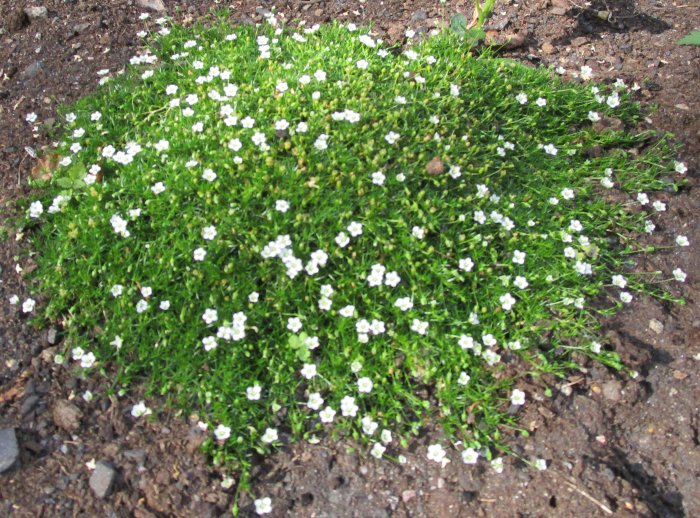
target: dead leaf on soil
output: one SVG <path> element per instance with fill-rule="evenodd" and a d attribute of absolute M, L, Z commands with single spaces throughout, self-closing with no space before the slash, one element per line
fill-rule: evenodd
<path fill-rule="evenodd" d="M 58 168 L 61 157 L 57 153 L 52 153 L 38 160 L 38 162 L 33 166 L 30 174 L 34 180 L 49 181 L 52 177 L 54 171 Z"/>

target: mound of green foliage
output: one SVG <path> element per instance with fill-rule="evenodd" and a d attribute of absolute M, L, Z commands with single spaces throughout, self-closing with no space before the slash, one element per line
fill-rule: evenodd
<path fill-rule="evenodd" d="M 572 351 L 619 367 L 616 354 L 596 341 L 597 314 L 618 309 L 646 284 L 622 267 L 627 253 L 637 250 L 628 236 L 654 228 L 637 194 L 668 186 L 673 169 L 665 142 L 648 143 L 649 135 L 603 128 L 605 121 L 633 124 L 639 115 L 624 86 L 565 82 L 551 71 L 526 67 L 507 60 L 473 56 L 455 35 L 441 34 L 406 50 L 387 48 L 363 30 L 335 25 L 318 28 L 232 27 L 223 24 L 207 29 L 166 28 L 153 38 L 151 50 L 133 58 L 128 70 L 67 110 L 57 152 L 60 164 L 28 208 L 26 222 L 38 256 L 34 277 L 48 301 L 42 317 L 64 322 L 68 360 L 75 370 L 115 366 L 114 391 L 124 395 L 134 380 L 147 378 L 148 393 L 167 395 L 177 405 L 197 411 L 212 433 L 207 444 L 216 457 L 246 468 L 254 451 L 268 452 L 284 433 L 307 440 L 330 429 L 362 437 L 376 457 L 398 454 L 398 445 L 428 419 L 438 418 L 451 438 L 475 455 L 490 458 L 503 426 L 515 424 L 512 410 L 532 396 L 517 388 L 519 377 L 543 371 L 558 374 L 573 366 Z M 136 404 L 135 417 L 148 411 Z"/>

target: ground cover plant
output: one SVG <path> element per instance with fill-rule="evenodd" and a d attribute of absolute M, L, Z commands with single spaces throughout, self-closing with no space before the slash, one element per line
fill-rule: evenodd
<path fill-rule="evenodd" d="M 393 52 L 354 26 L 295 29 L 217 27 L 192 31 L 164 26 L 151 51 L 132 60 L 133 69 L 66 112 L 65 132 L 57 149 L 59 166 L 26 213 L 38 254 L 35 276 L 47 300 L 44 317 L 64 320 L 71 368 L 93 370 L 112 361 L 119 367 L 113 390 L 124 391 L 134 377 L 147 375 L 152 391 L 170 395 L 179 405 L 196 407 L 211 432 L 210 451 L 245 468 L 254 450 L 265 452 L 286 433 L 309 439 L 323 430 L 347 431 L 365 439 L 374 456 L 401 454 L 397 444 L 430 416 L 438 416 L 468 463 L 492 457 L 501 426 L 515 424 L 509 410 L 526 402 L 528 395 L 518 389 L 518 377 L 540 370 L 557 373 L 574 366 L 571 353 L 587 354 L 617 366 L 616 356 L 597 343 L 594 299 L 610 288 L 613 309 L 652 285 L 627 270 L 624 259 L 638 250 L 628 235 L 653 229 L 653 212 L 665 209 L 643 192 L 667 187 L 684 166 L 672 162 L 664 142 L 651 143 L 640 158 L 632 152 L 649 137 L 593 127 L 610 118 L 633 122 L 638 115 L 621 84 L 597 87 L 562 82 L 553 71 L 532 70 L 504 60 L 473 57 L 454 36 L 444 35 L 402 52 Z M 450 455 L 438 443 L 430 450 L 430 459 L 443 463 Z M 149 413 L 145 404 L 137 404 L 134 417 Z M 662 278 L 683 278 L 679 270 Z M 31 313 L 33 300 L 22 304 Z"/>

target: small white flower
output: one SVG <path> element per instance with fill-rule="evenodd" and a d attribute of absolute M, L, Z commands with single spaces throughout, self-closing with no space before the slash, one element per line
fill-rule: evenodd
<path fill-rule="evenodd" d="M 301 321 L 300 318 L 296 317 L 288 317 L 287 329 L 293 332 L 294 333 L 296 333 L 301 330 L 303 326 Z"/>
<path fill-rule="evenodd" d="M 370 452 L 370 454 L 374 457 L 378 459 L 381 459 L 383 455 L 386 450 L 385 446 L 378 442 L 373 445 L 373 446 Z"/>
<path fill-rule="evenodd" d="M 478 460 L 479 456 L 477 451 L 470 447 L 463 451 L 461 455 L 462 459 L 465 464 L 476 464 Z"/>
<path fill-rule="evenodd" d="M 140 401 L 140 402 L 132 406 L 131 415 L 136 418 L 152 414 L 152 410 L 145 405 L 144 401 Z"/>
<path fill-rule="evenodd" d="M 654 202 L 653 203 L 652 205 L 655 210 L 659 212 L 666 211 L 666 204 L 658 200 Z"/>
<path fill-rule="evenodd" d="M 460 259 L 458 265 L 459 265 L 459 269 L 467 272 L 471 272 L 474 266 L 474 261 L 470 258 L 462 258 L 464 259 Z"/>
<path fill-rule="evenodd" d="M 535 468 L 540 471 L 545 471 L 547 468 L 547 464 L 546 460 L 541 458 L 537 458 L 534 462 Z"/>
<path fill-rule="evenodd" d="M 409 297 L 404 297 L 397 299 L 394 305 L 402 311 L 405 312 L 413 308 L 413 303 Z"/>
<path fill-rule="evenodd" d="M 674 161 L 674 169 L 677 173 L 682 175 L 686 173 L 688 169 L 685 163 L 677 161 Z"/>
<path fill-rule="evenodd" d="M 209 336 L 202 339 L 202 344 L 204 349 L 208 352 L 217 348 L 218 344 L 216 340 L 216 337 L 212 336 Z"/>
<path fill-rule="evenodd" d="M 516 100 L 522 105 L 526 104 L 528 101 L 528 97 L 524 92 L 520 92 L 520 93 L 516 95 Z"/>
<path fill-rule="evenodd" d="M 499 297 L 499 300 L 501 304 L 502 309 L 505 311 L 510 311 L 515 303 L 516 303 L 516 299 L 512 297 L 511 293 L 507 293 Z"/>
<path fill-rule="evenodd" d="M 363 234 L 363 225 L 364 224 L 353 221 L 347 226 L 347 230 L 352 237 L 356 237 Z"/>
<path fill-rule="evenodd" d="M 550 155 L 555 156 L 558 154 L 558 149 L 551 143 L 543 146 L 543 148 L 542 148 L 544 152 Z"/>
<path fill-rule="evenodd" d="M 313 392 L 315 393 L 310 393 L 306 404 L 309 408 L 313 410 L 317 410 L 323 405 L 324 401 L 323 397 L 317 392 Z"/>
<path fill-rule="evenodd" d="M 593 111 L 589 111 L 587 117 L 591 122 L 597 122 L 600 120 L 600 116 L 598 113 L 598 112 Z"/>
<path fill-rule="evenodd" d="M 340 403 L 341 415 L 345 417 L 355 417 L 359 408 L 355 402 L 355 398 L 351 396 L 346 396 L 342 398 Z"/>
<path fill-rule="evenodd" d="M 628 292 L 624 292 L 624 291 L 620 293 L 620 298 L 623 303 L 629 303 L 631 302 L 633 298 L 631 294 Z"/>
<path fill-rule="evenodd" d="M 218 320 L 218 313 L 216 309 L 213 309 L 209 308 L 207 309 L 206 309 L 202 316 L 202 318 L 208 326 Z"/>
<path fill-rule="evenodd" d="M 457 380 L 457 384 L 464 386 L 468 384 L 471 378 L 470 377 L 466 372 L 462 371 L 459 376 Z"/>
<path fill-rule="evenodd" d="M 80 364 L 82 368 L 87 369 L 93 366 L 96 360 L 95 356 L 92 352 L 88 352 L 83 355 L 80 360 Z"/>
<path fill-rule="evenodd" d="M 267 444 L 270 444 L 278 440 L 278 433 L 276 429 L 270 428 L 266 428 L 265 432 L 261 437 L 261 441 Z"/>
<path fill-rule="evenodd" d="M 379 171 L 377 171 L 371 175 L 372 177 L 372 183 L 376 185 L 380 185 L 380 186 L 384 184 L 386 178 L 383 172 Z"/>
<path fill-rule="evenodd" d="M 683 282 L 685 282 L 687 275 L 684 271 L 679 268 L 675 268 L 672 273 L 676 281 Z"/>
<path fill-rule="evenodd" d="M 463 349 L 473 349 L 474 347 L 474 340 L 471 336 L 467 335 L 461 335 L 459 341 L 459 346 Z"/>
<path fill-rule="evenodd" d="M 359 392 L 364 393 L 369 393 L 372 391 L 373 387 L 373 383 L 371 379 L 367 377 L 363 377 L 358 379 L 357 383 L 358 389 Z"/>
<path fill-rule="evenodd" d="M 511 404 L 514 405 L 519 406 L 524 404 L 525 402 L 525 397 L 526 397 L 524 392 L 518 389 L 514 389 L 512 392 L 511 397 Z"/>
<path fill-rule="evenodd" d="M 683 235 L 678 235 L 675 240 L 675 242 L 678 246 L 685 247 L 689 246 L 689 241 L 687 237 Z"/>
<path fill-rule="evenodd" d="M 322 423 L 332 423 L 336 414 L 336 411 L 329 406 L 328 405 L 325 409 L 318 413 Z"/>
<path fill-rule="evenodd" d="M 503 459 L 499 457 L 500 458 L 493 459 L 490 464 L 492 468 L 495 472 L 499 474 L 503 472 L 504 468 L 504 466 Z"/>
<path fill-rule="evenodd" d="M 35 307 L 36 303 L 34 299 L 30 298 L 28 298 L 23 302 L 22 307 L 22 312 L 25 313 L 29 313 L 33 311 Z"/>
<path fill-rule="evenodd" d="M 627 284 L 627 281 L 624 276 L 620 275 L 613 275 L 612 280 L 612 284 L 620 288 L 625 288 Z"/>
<path fill-rule="evenodd" d="M 529 286 L 527 279 L 524 277 L 520 276 L 516 276 L 513 284 L 520 289 L 525 289 Z"/>
<path fill-rule="evenodd" d="M 216 237 L 217 233 L 216 227 L 212 225 L 210 226 L 204 227 L 201 232 L 201 235 L 203 239 L 211 241 L 212 240 Z"/>
<path fill-rule="evenodd" d="M 148 308 L 149 307 L 147 301 L 143 299 L 142 299 L 137 302 L 137 303 L 135 307 L 137 313 L 139 314 L 145 312 Z"/>
<path fill-rule="evenodd" d="M 284 200 L 277 200 L 275 204 L 275 209 L 280 212 L 284 213 L 288 211 L 290 206 L 288 201 Z"/>
<path fill-rule="evenodd" d="M 428 446 L 427 458 L 436 462 L 440 464 L 444 467 L 449 461 L 446 456 L 446 452 L 443 447 L 439 444 L 433 444 Z"/>
<path fill-rule="evenodd" d="M 251 386 L 246 388 L 246 395 L 247 399 L 253 401 L 260 400 L 262 390 L 261 386 L 256 384 L 256 385 Z"/>
<path fill-rule="evenodd" d="M 355 308 L 353 305 L 347 305 L 339 310 L 339 314 L 344 317 L 346 318 L 350 318 L 354 316 Z"/>
<path fill-rule="evenodd" d="M 308 380 L 310 380 L 314 378 L 317 374 L 317 368 L 315 364 L 304 364 L 302 369 L 300 371 L 301 375 Z"/>
<path fill-rule="evenodd" d="M 421 227 L 417 226 L 414 226 L 411 232 L 413 237 L 420 240 L 424 239 L 425 235 L 425 229 Z"/>
<path fill-rule="evenodd" d="M 369 64 L 366 60 L 362 59 L 356 62 L 356 66 L 358 69 L 365 70 L 368 68 Z"/>
<path fill-rule="evenodd" d="M 39 201 L 31 202 L 28 213 L 31 218 L 38 218 L 43 212 L 43 204 Z"/>
<path fill-rule="evenodd" d="M 231 433 L 231 428 L 220 423 L 214 431 L 215 438 L 219 441 L 225 441 L 230 437 Z"/>
<path fill-rule="evenodd" d="M 207 254 L 206 250 L 205 249 L 200 247 L 200 248 L 195 249 L 193 253 L 193 259 L 196 261 L 203 261 Z"/>
<path fill-rule="evenodd" d="M 411 330 L 421 335 L 425 335 L 430 324 L 426 321 L 422 321 L 414 318 L 411 324 Z"/>
<path fill-rule="evenodd" d="M 589 80 L 593 77 L 593 72 L 591 67 L 586 65 L 584 65 L 580 67 L 580 75 L 581 79 L 585 80 Z"/>
<path fill-rule="evenodd" d="M 160 194 L 166 190 L 165 186 L 163 182 L 158 182 L 151 187 L 151 191 L 156 195 Z"/>
<path fill-rule="evenodd" d="M 575 193 L 572 189 L 568 188 L 564 188 L 563 190 L 562 188 L 561 194 L 562 198 L 566 200 L 570 200 L 574 199 L 575 195 Z"/>
<path fill-rule="evenodd" d="M 526 253 L 518 250 L 515 250 L 513 254 L 512 262 L 516 264 L 518 264 L 523 265 L 525 261 L 526 255 Z"/>
<path fill-rule="evenodd" d="M 212 169 L 208 168 L 203 171 L 202 177 L 205 181 L 212 182 L 216 180 L 217 176 L 217 175 Z"/>
<path fill-rule="evenodd" d="M 392 131 L 389 132 L 389 133 L 385 135 L 385 139 L 388 143 L 392 145 L 397 143 L 400 138 L 399 134 Z"/>
<path fill-rule="evenodd" d="M 166 311 L 171 308 L 171 304 L 169 300 L 164 300 L 160 302 L 159 307 L 161 310 Z"/>
<path fill-rule="evenodd" d="M 540 97 L 540 98 L 537 99 L 535 103 L 540 107 L 543 107 L 547 105 L 547 103 L 546 99 Z"/>

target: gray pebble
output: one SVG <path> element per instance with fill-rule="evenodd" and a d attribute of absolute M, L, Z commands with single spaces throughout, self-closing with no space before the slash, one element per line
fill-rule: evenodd
<path fill-rule="evenodd" d="M 11 468 L 17 461 L 19 457 L 19 450 L 15 430 L 11 428 L 0 430 L 0 474 Z"/>

